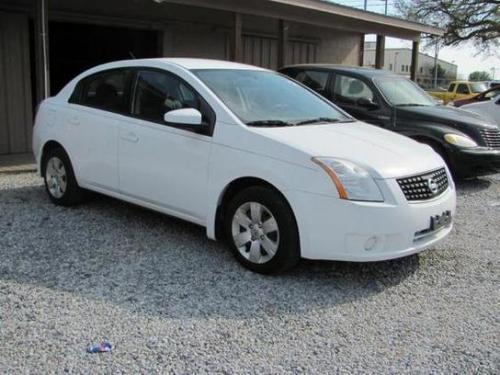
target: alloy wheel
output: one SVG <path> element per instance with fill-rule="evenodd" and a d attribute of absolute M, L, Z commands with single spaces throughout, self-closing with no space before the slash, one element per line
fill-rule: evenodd
<path fill-rule="evenodd" d="M 54 198 L 59 199 L 63 196 L 66 190 L 67 186 L 67 177 L 66 170 L 62 161 L 58 157 L 54 156 L 49 159 L 47 163 L 45 175 L 47 186 L 49 192 Z"/>
<path fill-rule="evenodd" d="M 242 256 L 253 263 L 262 264 L 271 260 L 275 255 L 278 249 L 280 236 L 279 229 L 276 219 L 268 208 L 261 204 L 256 202 L 248 202 L 243 204 L 235 211 L 232 221 L 232 236 L 234 244 Z"/>

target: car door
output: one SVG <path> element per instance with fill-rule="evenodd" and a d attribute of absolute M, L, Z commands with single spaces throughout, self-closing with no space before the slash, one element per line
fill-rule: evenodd
<path fill-rule="evenodd" d="M 208 168 L 211 146 L 211 133 L 215 120 L 215 115 L 209 106 L 194 89 L 174 74 L 162 70 L 142 69 L 137 71 L 134 79 L 131 110 L 132 117 L 119 125 L 119 176 L 121 193 L 192 221 L 201 223 L 205 220 L 207 204 L 206 199 L 207 190 Z M 163 119 L 166 112 L 182 108 L 197 108 L 202 114 L 206 129 L 201 134 L 180 125 L 165 123 Z"/>
<path fill-rule="evenodd" d="M 336 72 L 330 84 L 330 96 L 332 101 L 354 117 L 360 120 L 376 125 L 384 127 L 390 127 L 391 121 L 390 113 L 377 96 L 374 89 L 366 82 L 362 78 Z"/>
<path fill-rule="evenodd" d="M 132 73 L 129 69 L 114 69 L 100 72 L 85 78 L 77 84 L 74 92 L 69 101 L 65 117 L 66 127 L 68 131 L 68 136 L 65 142 L 77 177 L 81 184 L 100 189 L 118 191 L 118 129 L 120 122 L 127 118 L 129 97 L 128 90 Z"/>

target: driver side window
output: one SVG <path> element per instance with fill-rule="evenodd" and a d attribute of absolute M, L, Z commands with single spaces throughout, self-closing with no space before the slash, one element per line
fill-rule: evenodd
<path fill-rule="evenodd" d="M 373 92 L 368 85 L 361 80 L 357 78 L 337 74 L 336 77 L 333 91 L 335 100 L 340 103 L 351 104 L 355 104 L 361 98 L 365 98 L 374 101 L 374 96 Z"/>
<path fill-rule="evenodd" d="M 173 110 L 185 108 L 194 108 L 201 111 L 200 100 L 199 96 L 179 80 L 169 74 L 157 71 L 140 71 L 137 75 L 135 86 L 135 95 L 133 103 L 132 113 L 139 118 L 146 120 L 160 123 L 164 123 L 163 118 L 166 113 Z"/>

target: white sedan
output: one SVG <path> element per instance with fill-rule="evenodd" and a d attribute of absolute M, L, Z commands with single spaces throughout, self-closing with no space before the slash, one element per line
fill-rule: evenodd
<path fill-rule="evenodd" d="M 494 98 L 490 100 L 486 101 L 468 104 L 461 107 L 462 109 L 474 112 L 492 120 L 498 125 L 500 126 L 500 94 Z"/>
<path fill-rule="evenodd" d="M 249 269 L 263 273 L 275 273 L 293 267 L 301 258 L 354 261 L 376 261 L 411 255 L 436 244 L 450 234 L 456 199 L 453 181 L 441 157 L 429 147 L 389 131 L 357 121 L 328 101 L 296 82 L 272 71 L 230 62 L 193 59 L 151 59 L 115 62 L 93 68 L 76 77 L 55 96 L 44 101 L 38 109 L 33 139 L 34 153 L 50 199 L 56 204 L 69 206 L 81 203 L 89 189 L 205 226 L 210 239 L 227 239 L 237 259 Z"/>

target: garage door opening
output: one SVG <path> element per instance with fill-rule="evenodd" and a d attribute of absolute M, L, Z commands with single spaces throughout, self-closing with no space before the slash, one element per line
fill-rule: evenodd
<path fill-rule="evenodd" d="M 96 65 L 112 61 L 136 58 L 148 58 L 160 56 L 160 47 L 158 31 L 132 29 L 82 24 L 51 22 L 49 26 L 49 36 L 51 83 L 51 95 L 55 95 L 67 82 L 83 71 Z"/>

